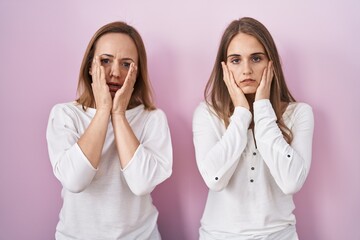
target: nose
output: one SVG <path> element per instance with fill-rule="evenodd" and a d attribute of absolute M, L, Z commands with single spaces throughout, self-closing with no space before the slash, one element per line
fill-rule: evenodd
<path fill-rule="evenodd" d="M 251 65 L 248 61 L 244 61 L 243 64 L 243 72 L 242 70 L 243 75 L 248 75 L 252 74 L 252 70 Z"/>
<path fill-rule="evenodd" d="M 119 78 L 121 75 L 120 63 L 119 63 L 116 61 L 114 61 L 111 67 L 111 69 L 110 76 L 112 77 Z"/>

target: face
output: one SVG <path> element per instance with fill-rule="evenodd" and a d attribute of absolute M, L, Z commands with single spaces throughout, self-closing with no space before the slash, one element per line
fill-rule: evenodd
<path fill-rule="evenodd" d="M 255 94 L 260 82 L 264 69 L 266 68 L 269 61 L 266 55 L 263 45 L 254 37 L 250 35 L 243 33 L 239 33 L 232 39 L 229 45 L 227 52 L 227 65 L 229 69 L 233 74 L 235 80 L 237 84 L 245 94 Z"/>
<path fill-rule="evenodd" d="M 120 33 L 109 33 L 100 37 L 97 42 L 96 45 L 94 56 L 99 56 L 101 64 L 104 68 L 106 81 L 109 87 L 110 92 L 113 98 L 117 90 L 123 85 L 132 61 L 137 67 L 138 63 L 138 55 L 136 46 L 132 39 L 128 35 Z"/>

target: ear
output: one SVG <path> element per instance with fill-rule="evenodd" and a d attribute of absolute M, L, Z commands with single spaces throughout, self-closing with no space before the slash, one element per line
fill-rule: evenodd
<path fill-rule="evenodd" d="M 92 69 L 90 65 L 89 70 L 89 74 L 92 75 Z"/>

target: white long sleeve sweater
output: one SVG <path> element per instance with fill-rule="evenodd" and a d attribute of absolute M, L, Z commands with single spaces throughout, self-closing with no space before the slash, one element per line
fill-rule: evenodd
<path fill-rule="evenodd" d="M 201 223 L 200 233 L 201 239 L 250 239 L 269 236 L 285 229 L 291 225 L 295 225 L 294 206 L 292 195 L 300 189 L 308 174 L 311 162 L 312 142 L 314 122 L 312 110 L 309 105 L 302 103 L 290 103 L 283 116 L 286 125 L 292 130 L 293 140 L 290 145 L 285 141 L 276 123 L 275 113 L 269 100 L 259 100 L 254 103 L 255 137 L 249 128 L 252 116 L 246 108 L 236 107 L 227 128 L 211 109 L 204 103 L 200 104 L 194 113 L 193 124 L 194 143 L 198 168 L 209 189 L 207 201 Z M 296 239 L 296 232 L 293 238 L 285 237 L 285 232 L 273 238 L 280 240 Z M 256 140 L 257 149 L 254 140 L 254 136 Z"/>
<path fill-rule="evenodd" d="M 56 231 L 56 239 L 110 240 L 119 239 L 160 239 L 156 224 L 158 212 L 152 203 L 151 192 L 156 186 L 170 176 L 172 171 L 172 150 L 170 134 L 165 114 L 160 110 L 146 111 L 142 105 L 127 111 L 126 116 L 140 144 L 133 157 L 125 168 L 121 169 L 116 147 L 112 125 L 110 119 L 100 162 L 98 169 L 94 169 L 77 144 L 78 140 L 90 123 L 97 109 L 88 108 L 86 112 L 77 103 L 66 103 L 54 106 L 50 114 L 47 131 L 48 150 L 54 174 L 63 186 L 62 194 L 63 204 L 60 214 L 60 218 Z"/>

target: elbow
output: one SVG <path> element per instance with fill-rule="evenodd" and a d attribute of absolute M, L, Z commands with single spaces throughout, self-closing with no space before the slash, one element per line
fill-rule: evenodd
<path fill-rule="evenodd" d="M 83 184 L 76 183 L 75 181 L 71 181 L 66 182 L 62 184 L 65 189 L 72 193 L 79 193 L 83 192 L 86 188 L 87 186 Z"/>
<path fill-rule="evenodd" d="M 87 187 L 89 183 L 89 182 L 84 181 L 84 179 L 78 179 L 78 178 L 67 175 L 63 175 L 58 172 L 55 172 L 55 175 L 57 178 L 61 183 L 63 187 L 64 188 L 70 192 L 75 193 L 79 193 L 84 191 Z"/>
<path fill-rule="evenodd" d="M 282 191 L 285 195 L 293 195 L 299 191 L 302 187 L 306 179 L 307 175 L 306 171 L 302 171 L 295 177 L 289 177 L 288 176 L 287 181 L 283 181 L 283 184 L 279 185 Z"/>
<path fill-rule="evenodd" d="M 281 188 L 282 192 L 286 195 L 293 195 L 299 191 L 301 187 L 300 187 L 295 184 L 287 184 L 286 186 L 282 186 Z"/>
<path fill-rule="evenodd" d="M 304 182 L 305 181 L 297 180 L 290 180 L 280 186 L 281 191 L 286 195 L 293 195 L 298 192 L 301 188 Z"/>
<path fill-rule="evenodd" d="M 218 184 L 214 184 L 210 185 L 211 184 L 205 184 L 208 186 L 209 190 L 213 191 L 218 192 L 222 191 L 225 187 Z"/>
<path fill-rule="evenodd" d="M 78 193 L 82 192 L 87 189 L 87 188 L 91 183 L 96 174 L 96 171 L 86 159 L 82 159 L 85 161 L 78 160 L 77 158 L 71 158 L 71 154 L 67 152 L 63 152 L 62 156 L 54 161 L 56 162 L 53 167 L 53 172 L 56 177 L 62 184 L 63 188 L 72 193 Z"/>
<path fill-rule="evenodd" d="M 129 184 L 129 187 L 130 189 L 133 194 L 140 197 L 143 196 L 150 194 L 155 187 L 156 186 L 150 186 L 146 184 L 135 184 L 131 186 Z"/>
<path fill-rule="evenodd" d="M 209 190 L 217 192 L 221 191 L 225 188 L 227 184 L 222 181 L 217 177 L 213 178 L 215 179 L 209 179 L 205 180 L 205 182 L 207 186 L 209 189 Z"/>
<path fill-rule="evenodd" d="M 226 188 L 230 179 L 229 178 L 229 177 L 220 173 L 210 172 L 203 168 L 199 168 L 199 171 L 206 185 L 209 189 L 209 190 L 217 192 L 221 191 Z"/>
<path fill-rule="evenodd" d="M 170 168 L 167 172 L 162 174 L 162 178 L 158 179 L 147 180 L 141 181 L 132 181 L 132 184 L 127 183 L 132 193 L 137 196 L 142 196 L 150 194 L 155 188 L 157 185 L 161 183 L 172 175 L 172 171 Z"/>

